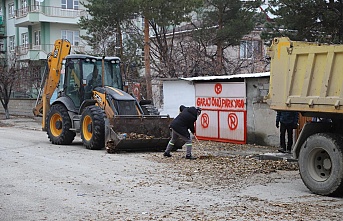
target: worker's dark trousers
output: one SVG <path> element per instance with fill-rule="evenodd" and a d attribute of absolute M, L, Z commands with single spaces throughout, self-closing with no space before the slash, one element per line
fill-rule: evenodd
<path fill-rule="evenodd" d="M 166 153 L 170 153 L 171 151 L 174 147 L 175 143 L 176 142 L 178 138 L 181 138 L 184 142 L 185 140 L 186 150 L 186 156 L 191 156 L 192 148 L 192 142 L 191 138 L 187 138 L 187 137 L 181 135 L 174 130 L 172 128 L 172 136 L 170 141 L 169 142 L 165 151 Z"/>
<path fill-rule="evenodd" d="M 280 130 L 280 146 L 283 150 L 287 151 L 286 150 L 292 151 L 291 150 L 293 143 L 293 125 L 291 124 L 287 124 L 281 123 Z M 285 137 L 287 131 L 287 150 L 286 147 L 286 142 Z"/>

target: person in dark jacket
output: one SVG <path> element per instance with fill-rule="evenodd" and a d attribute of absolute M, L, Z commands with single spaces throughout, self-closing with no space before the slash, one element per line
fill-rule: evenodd
<path fill-rule="evenodd" d="M 277 111 L 276 120 L 276 127 L 279 128 L 279 124 L 281 124 L 280 129 L 280 145 L 281 149 L 279 149 L 279 152 L 283 152 L 283 153 L 287 152 L 291 152 L 291 150 L 293 143 L 293 129 L 297 128 L 299 116 L 298 112 L 284 111 Z M 286 142 L 285 137 L 287 131 L 287 149 L 286 146 Z"/>
<path fill-rule="evenodd" d="M 170 153 L 173 148 L 175 143 L 178 138 L 180 138 L 185 141 L 186 149 L 186 159 L 196 159 L 196 158 L 192 156 L 192 139 L 188 130 L 190 130 L 193 135 L 195 131 L 194 126 L 194 124 L 197 119 L 197 117 L 201 114 L 201 110 L 200 108 L 192 107 L 186 107 L 182 104 L 179 108 L 180 112 L 178 116 L 171 122 L 170 127 L 172 131 L 172 136 L 168 144 L 164 153 L 165 158 L 166 157 L 171 157 Z"/>

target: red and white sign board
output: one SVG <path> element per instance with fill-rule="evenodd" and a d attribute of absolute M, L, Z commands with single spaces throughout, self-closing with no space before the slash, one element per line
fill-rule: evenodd
<path fill-rule="evenodd" d="M 238 143 L 246 143 L 246 90 L 244 82 L 231 82 L 229 83 L 216 83 L 196 84 L 195 86 L 196 106 L 202 108 L 202 113 L 198 118 L 196 124 L 196 134 L 199 139 Z"/>

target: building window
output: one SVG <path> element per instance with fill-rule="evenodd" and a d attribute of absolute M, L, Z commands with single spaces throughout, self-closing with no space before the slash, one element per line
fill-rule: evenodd
<path fill-rule="evenodd" d="M 62 9 L 72 9 L 77 10 L 79 7 L 79 0 L 61 0 L 61 5 Z"/>
<path fill-rule="evenodd" d="M 18 10 L 16 11 L 16 15 L 17 17 L 21 17 L 26 16 L 28 11 L 28 7 L 27 0 L 21 0 L 19 4 Z"/>
<path fill-rule="evenodd" d="M 22 41 L 22 47 L 23 45 L 26 49 L 28 46 L 28 33 L 24 33 L 21 35 Z"/>
<path fill-rule="evenodd" d="M 3 21 L 4 17 L 2 8 L 0 5 L 0 25 L 4 24 L 3 23 Z"/>
<path fill-rule="evenodd" d="M 15 36 L 10 36 L 9 39 L 9 49 L 10 51 L 14 51 L 15 47 Z"/>
<path fill-rule="evenodd" d="M 41 44 L 40 37 L 40 30 L 36 31 L 34 31 L 34 45 L 40 45 Z"/>
<path fill-rule="evenodd" d="M 26 9 L 27 9 L 27 4 L 28 6 L 27 1 L 28 0 L 21 0 L 20 2 L 21 8 Z"/>
<path fill-rule="evenodd" d="M 15 16 L 14 3 L 10 3 L 8 6 L 8 17 L 10 18 L 14 18 Z"/>
<path fill-rule="evenodd" d="M 62 39 L 67 39 L 71 44 L 71 45 L 75 46 L 79 46 L 80 42 L 79 31 L 63 30 L 62 29 L 61 35 Z"/>
<path fill-rule="evenodd" d="M 258 40 L 244 40 L 240 42 L 240 59 L 251 59 L 258 58 L 262 57 L 262 42 Z"/>
<path fill-rule="evenodd" d="M 39 10 L 40 2 L 40 0 L 35 0 L 33 3 L 32 10 Z"/>
<path fill-rule="evenodd" d="M 2 39 L 0 39 L 0 52 L 4 52 L 5 50 L 4 44 L 4 40 Z"/>

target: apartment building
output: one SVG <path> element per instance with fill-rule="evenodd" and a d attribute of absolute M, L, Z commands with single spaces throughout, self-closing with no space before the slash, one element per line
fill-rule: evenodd
<path fill-rule="evenodd" d="M 44 70 L 47 55 L 52 51 L 55 40 L 60 38 L 67 39 L 71 42 L 72 48 L 71 53 L 87 51 L 86 45 L 79 36 L 86 34 L 85 30 L 80 30 L 77 24 L 81 16 L 85 15 L 86 11 L 81 4 L 81 0 L 0 0 L 0 57 L 5 63 L 14 58 L 19 62 L 22 67 L 27 67 L 25 73 L 22 73 L 18 81 L 13 90 L 13 98 L 35 98 L 40 83 L 41 75 Z"/>

